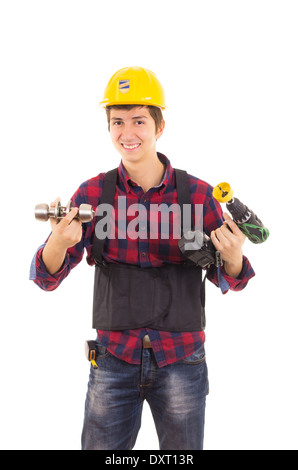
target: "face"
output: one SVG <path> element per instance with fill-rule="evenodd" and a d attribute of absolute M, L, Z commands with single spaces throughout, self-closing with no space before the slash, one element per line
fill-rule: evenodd
<path fill-rule="evenodd" d="M 137 107 L 130 110 L 123 110 L 111 109 L 110 120 L 110 133 L 113 144 L 122 156 L 123 162 L 138 162 L 143 161 L 153 156 L 156 156 L 156 140 L 163 134 L 164 122 L 157 133 L 154 120 L 150 115 L 149 110 L 145 107 Z"/>

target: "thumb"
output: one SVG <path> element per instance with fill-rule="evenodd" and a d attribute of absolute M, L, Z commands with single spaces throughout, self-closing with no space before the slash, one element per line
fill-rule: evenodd
<path fill-rule="evenodd" d="M 61 199 L 62 198 L 58 197 L 54 201 L 50 203 L 50 207 L 55 207 L 57 203 L 61 201 Z M 50 218 L 49 218 L 52 229 L 53 231 L 53 229 L 57 223 L 56 222 L 51 216 Z"/>

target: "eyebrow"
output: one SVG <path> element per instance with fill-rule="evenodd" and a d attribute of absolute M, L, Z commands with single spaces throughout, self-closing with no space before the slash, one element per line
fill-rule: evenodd
<path fill-rule="evenodd" d="M 136 116 L 131 119 L 137 120 L 140 119 L 148 119 L 147 116 Z M 120 118 L 114 117 L 110 119 L 113 120 L 117 120 L 121 121 L 124 119 Z"/>

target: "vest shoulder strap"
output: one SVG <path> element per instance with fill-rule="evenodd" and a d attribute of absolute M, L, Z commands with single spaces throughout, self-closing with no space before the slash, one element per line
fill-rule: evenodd
<path fill-rule="evenodd" d="M 181 210 L 181 220 L 183 223 L 183 212 L 184 208 L 183 206 L 187 204 L 191 208 L 191 201 L 190 190 L 188 180 L 188 175 L 186 171 L 178 169 L 174 169 L 176 181 L 176 188 L 177 192 L 178 200 Z M 108 204 L 113 205 L 117 182 L 118 172 L 118 168 L 108 171 L 105 176 L 100 204 Z M 99 239 L 94 230 L 94 235 L 92 253 L 93 257 L 99 264 L 102 260 L 102 254 L 104 246 L 105 239 Z M 95 220 L 95 225 L 103 218 L 103 214 L 102 216 L 97 216 Z M 184 227 L 184 231 L 191 230 L 191 227 Z"/>
<path fill-rule="evenodd" d="M 188 175 L 186 171 L 178 169 L 174 169 L 175 173 L 176 181 L 176 186 L 178 201 L 181 210 L 180 215 L 181 213 L 181 226 L 184 233 L 192 228 L 191 215 L 191 197 L 188 179 Z M 189 213 L 190 217 L 184 217 L 184 205 L 188 205 L 189 209 L 190 209 Z"/>
<path fill-rule="evenodd" d="M 116 189 L 118 172 L 118 168 L 108 171 L 105 176 L 100 204 L 108 204 L 113 206 L 114 198 Z M 94 234 L 92 251 L 92 255 L 96 262 L 98 263 L 102 262 L 102 254 L 104 246 L 105 240 L 100 238 L 96 236 L 96 232 L 94 229 Z M 95 222 L 95 229 L 97 223 L 105 216 L 101 215 L 96 217 Z"/>

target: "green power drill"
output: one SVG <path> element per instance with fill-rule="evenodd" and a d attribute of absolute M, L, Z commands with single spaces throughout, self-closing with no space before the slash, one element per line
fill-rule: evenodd
<path fill-rule="evenodd" d="M 235 222 L 239 228 L 248 238 L 253 244 L 260 244 L 267 240 L 269 236 L 269 230 L 263 224 L 259 218 L 245 205 L 238 199 L 233 197 L 233 191 L 228 183 L 221 183 L 214 188 L 213 195 L 218 202 L 225 203 Z M 184 256 L 185 256 L 198 266 L 204 268 L 212 264 L 217 267 L 223 265 L 223 263 L 220 252 L 216 250 L 210 238 L 203 232 L 197 230 L 187 232 L 178 242 L 179 247 Z"/>
<path fill-rule="evenodd" d="M 251 210 L 238 199 L 233 197 L 233 191 L 228 183 L 221 183 L 214 188 L 213 193 L 214 198 L 219 202 L 225 202 L 228 210 L 231 214 L 234 221 L 242 232 L 243 232 L 252 243 L 258 244 L 265 242 L 269 236 L 269 231 L 263 224 L 260 219 L 256 216 L 252 210 Z"/>

